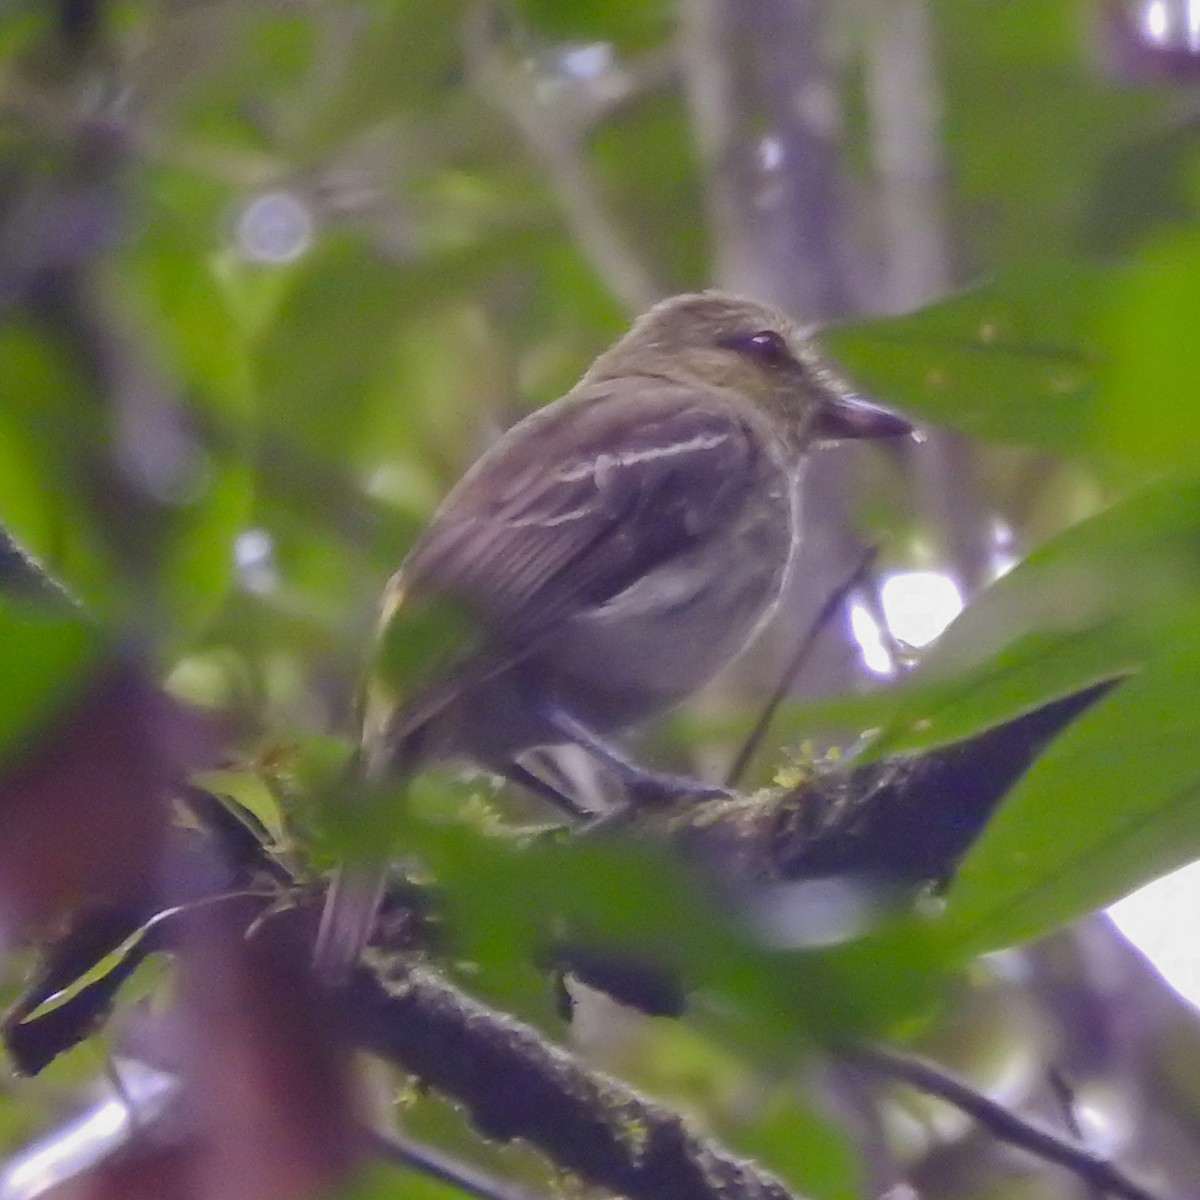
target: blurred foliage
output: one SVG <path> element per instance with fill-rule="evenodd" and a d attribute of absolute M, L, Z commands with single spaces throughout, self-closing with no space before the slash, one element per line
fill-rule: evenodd
<path fill-rule="evenodd" d="M 563 390 L 627 317 L 605 269 L 580 241 L 562 179 L 479 80 L 495 68 L 527 80 L 543 115 L 572 125 L 568 147 L 602 208 L 664 291 L 706 283 L 712 238 L 681 73 L 672 5 L 522 0 L 497 13 L 443 0 L 309 4 L 111 0 L 92 45 L 66 49 L 48 3 L 0 7 L 0 364 L 0 521 L 89 614 L 49 618 L 13 604 L 0 610 L 0 752 L 9 758 L 53 717 L 108 640 L 135 644 L 180 695 L 234 716 L 238 760 L 206 783 L 251 809 L 279 840 L 327 833 L 316 854 L 379 837 L 378 812 L 358 830 L 331 798 L 353 727 L 353 704 L 382 586 L 441 494 L 500 426 Z M 478 988 L 527 1018 L 554 1025 L 538 954 L 563 934 L 633 945 L 700 983 L 703 1034 L 674 1046 L 678 1101 L 702 1108 L 720 1054 L 747 1068 L 829 1037 L 923 1027 L 954 974 L 981 952 L 1038 937 L 1200 852 L 1200 617 L 1195 603 L 1200 537 L 1200 345 L 1191 326 L 1200 298 L 1196 118 L 1173 89 L 1116 82 L 1091 36 L 1087 6 L 1063 0 L 974 5 L 942 0 L 929 6 L 942 94 L 949 206 L 964 290 L 911 315 L 847 324 L 827 334 L 829 348 L 876 397 L 1006 450 L 981 467 L 991 504 L 1029 555 L 971 606 L 900 686 L 822 707 L 869 735 L 863 754 L 918 751 L 965 735 L 1113 673 L 1134 676 L 1060 738 L 1017 788 L 934 913 L 907 916 L 847 946 L 799 952 L 767 948 L 682 872 L 649 852 L 496 836 L 469 784 L 435 779 L 403 814 L 383 806 L 391 837 L 438 879 L 453 949 Z M 859 1194 L 854 1157 L 821 1118 L 778 1089 L 743 1103 L 738 1119 L 706 1106 L 731 1139 L 819 1198 Z M 870 209 L 869 127 L 849 126 L 844 156 Z M 918 562 L 931 544 L 919 513 L 892 521 Z M 864 67 L 852 51 L 839 65 L 848 91 Z M 797 741 L 811 707 L 782 723 Z"/>
<path fill-rule="evenodd" d="M 0 700 L 0 753 L 7 758 L 15 757 L 35 739 L 40 729 L 56 719 L 98 661 L 101 651 L 100 637 L 79 615 L 70 613 L 49 614 L 40 607 L 18 601 L 0 603 L 0 672 L 8 683 Z"/>

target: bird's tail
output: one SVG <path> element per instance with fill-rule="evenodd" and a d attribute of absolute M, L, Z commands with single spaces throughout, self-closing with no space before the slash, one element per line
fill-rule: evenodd
<path fill-rule="evenodd" d="M 344 983 L 359 961 L 373 933 L 388 878 L 386 858 L 340 865 L 330 880 L 313 947 L 313 967 L 327 984 Z M 365 736 L 354 763 L 353 775 L 360 785 L 387 780 L 396 788 L 390 802 L 403 802 L 402 797 L 425 755 L 428 726 L 405 727 L 395 708 L 385 717 L 372 712 L 372 700 L 368 694 L 361 713 Z"/>
<path fill-rule="evenodd" d="M 386 587 L 376 635 L 376 662 L 363 681 L 357 703 L 361 740 L 346 782 L 349 791 L 372 781 L 392 780 L 402 794 L 419 765 L 425 740 L 425 723 L 438 711 L 440 697 L 423 705 L 402 693 L 400 684 L 412 682 L 400 677 L 410 673 L 415 655 L 409 642 L 426 632 L 420 628 L 413 634 L 408 593 L 402 573 L 397 571 Z M 357 964 L 372 935 L 386 885 L 387 861 L 343 864 L 335 870 L 328 887 L 314 945 L 313 962 L 318 975 L 329 983 L 343 983 Z M 387 670 L 389 657 L 398 658 L 400 669 Z"/>
<path fill-rule="evenodd" d="M 387 858 L 383 856 L 369 861 L 343 864 L 335 870 L 328 887 L 314 946 L 313 961 L 318 974 L 328 983 L 343 983 L 357 964 L 373 933 L 386 885 L 388 870 Z M 395 790 L 389 801 L 402 803 L 410 781 L 424 760 L 429 730 L 427 725 L 402 732 L 381 726 L 371 734 L 356 757 L 353 773 L 362 782 L 388 780 Z"/>
<path fill-rule="evenodd" d="M 389 581 L 379 622 L 375 660 L 359 696 L 359 715 L 362 737 L 353 772 L 361 784 L 388 782 L 393 791 L 390 803 L 400 803 L 411 779 L 431 757 L 439 757 L 444 717 L 463 693 L 512 665 L 512 650 L 470 655 L 461 662 L 463 649 L 474 641 L 470 616 L 447 598 L 419 600 L 410 596 L 400 571 Z M 372 935 L 386 883 L 386 861 L 340 866 L 330 882 L 314 948 L 314 967 L 328 982 L 344 981 L 359 960 Z"/>

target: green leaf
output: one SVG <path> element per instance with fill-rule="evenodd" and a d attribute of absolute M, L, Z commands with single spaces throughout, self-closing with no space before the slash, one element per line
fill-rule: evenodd
<path fill-rule="evenodd" d="M 1089 684 L 1134 670 L 1165 650 L 1183 612 L 1191 610 L 1198 580 L 1194 549 L 1200 536 L 1200 483 L 1186 475 L 1171 477 L 1146 486 L 1040 547 L 969 606 L 928 653 L 903 686 L 891 693 L 886 720 L 863 750 L 864 757 L 925 750 L 972 734 Z"/>
<path fill-rule="evenodd" d="M 255 367 L 260 383 L 267 432 L 327 466 L 344 463 L 364 413 L 368 390 L 388 352 L 403 312 L 413 303 L 413 295 L 402 272 L 356 238 L 331 235 L 320 240 L 297 268 L 295 282 L 257 346 Z M 297 463 L 282 461 L 277 465 L 285 470 Z M 399 394 L 393 402 L 404 405 L 407 398 Z"/>
<path fill-rule="evenodd" d="M 770 1097 L 752 1125 L 735 1133 L 732 1143 L 738 1151 L 759 1161 L 793 1185 L 802 1195 L 827 1200 L 855 1200 L 865 1194 L 864 1170 L 848 1132 L 831 1118 L 803 1104 L 789 1086 Z"/>
<path fill-rule="evenodd" d="M 822 342 L 868 393 L 915 415 L 983 439 L 1047 448 L 1067 456 L 1087 452 L 1094 427 L 1097 387 L 1108 365 L 1109 349 L 1101 333 L 1114 283 L 1112 271 L 1066 262 L 1018 269 L 977 288 L 902 317 L 852 323 L 823 331 Z"/>
<path fill-rule="evenodd" d="M 398 1168 L 394 1162 L 382 1163 L 368 1163 L 347 1183 L 330 1194 L 330 1200 L 462 1200 L 469 1194 L 460 1187 L 439 1180 L 415 1168 Z M 503 1175 L 497 1173 L 497 1178 L 503 1180 Z"/>
<path fill-rule="evenodd" d="M 482 417 L 502 410 L 510 398 L 506 384 L 511 363 L 480 303 L 430 299 L 429 305 L 399 321 L 366 398 L 356 446 L 351 447 L 356 467 L 368 482 L 372 494 L 423 523 L 462 469 L 479 441 Z"/>
<path fill-rule="evenodd" d="M 1191 231 L 1160 239 L 1142 255 L 1123 285 L 1112 316 L 1113 367 L 1101 397 L 1099 438 L 1110 453 L 1145 462 L 1159 468 L 1194 464 L 1200 456 L 1200 408 L 1195 401 L 1200 392 L 1200 340 L 1195 335 L 1195 313 L 1200 310 L 1200 239 Z"/>
<path fill-rule="evenodd" d="M 98 340 L 127 345 L 128 377 L 119 376 L 120 397 L 97 393 L 97 383 L 79 364 L 90 359 L 69 329 L 10 320 L 0 332 L 0 360 L 4 367 L 7 400 L 0 423 L 0 520 L 101 620 L 122 623 L 136 615 L 139 636 L 177 649 L 197 632 L 218 606 L 233 576 L 233 541 L 249 515 L 252 487 L 245 422 L 249 393 L 247 356 L 190 221 L 162 209 L 151 229 L 114 257 L 108 278 L 112 307 L 97 313 Z M 186 454 L 171 482 L 179 494 L 161 495 L 138 485 L 137 474 L 126 471 L 123 454 L 146 431 L 140 450 L 149 462 L 161 448 L 154 440 L 166 429 L 168 454 Z M 134 394 L 146 391 L 145 407 L 133 423 Z M 130 325 L 145 333 L 144 341 L 129 337 Z"/>
<path fill-rule="evenodd" d="M 234 540 L 249 520 L 254 494 L 250 418 L 253 394 L 248 342 L 234 315 L 213 261 L 210 203 L 206 189 L 181 190 L 178 180 L 166 171 L 155 174 L 156 203 L 153 218 L 113 265 L 125 311 L 147 338 L 147 355 L 164 391 L 163 404 L 176 406 L 175 417 L 187 430 L 195 485 L 162 504 L 162 524 L 148 566 L 156 587 L 157 616 L 168 659 L 174 657 L 193 640 L 220 606 L 234 577 Z"/>
<path fill-rule="evenodd" d="M 632 49 L 649 44 L 668 32 L 670 27 L 671 7 L 661 0 L 646 0 L 637 4 L 621 3 L 614 0 L 579 0 L 566 4 L 552 0 L 520 0 L 519 8 L 536 29 L 544 34 L 570 41 L 596 40 L 613 41 Z"/>
<path fill-rule="evenodd" d="M 1006 0 L 1002 10 L 950 0 L 938 0 L 930 6 L 943 117 L 941 146 L 952 191 L 954 228 L 968 248 L 965 258 L 988 266 L 1080 254 L 1082 247 L 1107 254 L 1129 245 L 1165 214 L 1182 217 L 1195 207 L 1180 204 L 1181 186 L 1163 186 L 1186 177 L 1196 144 L 1161 136 L 1175 124 L 1170 115 L 1177 100 L 1170 86 L 1117 86 L 1086 28 L 1096 15 L 1067 0 Z"/>
<path fill-rule="evenodd" d="M 962 959 L 1041 935 L 1200 855 L 1200 644 L 1193 629 L 1188 640 L 1181 634 L 1167 654 L 1088 711 L 1054 741 L 1014 789 L 958 871 L 936 932 L 952 957 Z"/>
<path fill-rule="evenodd" d="M 856 941 L 823 949 L 783 950 L 758 934 L 751 916 L 741 919 L 724 898 L 699 882 L 667 846 L 592 839 L 517 839 L 468 827 L 462 820 L 422 818 L 424 779 L 418 779 L 393 823 L 402 847 L 431 870 L 444 904 L 447 936 L 456 958 L 473 963 L 472 986 L 508 1005 L 543 989 L 531 969 L 553 947 L 564 943 L 630 955 L 675 974 L 697 993 L 697 1010 L 750 1051 L 767 1056 L 816 1038 L 862 1035 L 894 1027 L 926 1013 L 935 1002 L 944 978 L 923 926 L 905 921 L 886 923 Z"/>
<path fill-rule="evenodd" d="M 79 373 L 44 331 L 22 321 L 10 320 L 0 327 L 0 361 L 4 374 L 5 401 L 0 410 L 0 515 L 0 521 L 53 576 L 96 613 L 110 612 L 117 606 L 121 583 L 85 480 L 94 477 L 93 462 L 101 457 L 109 439 L 101 408 L 87 390 Z"/>
<path fill-rule="evenodd" d="M 197 773 L 191 780 L 196 786 L 221 796 L 243 809 L 264 829 L 277 846 L 286 844 L 287 838 L 283 815 L 278 799 L 259 771 L 227 768 Z"/>
<path fill-rule="evenodd" d="M 172 658 L 201 631 L 223 600 L 233 579 L 235 539 L 245 526 L 251 510 L 253 491 L 251 471 L 247 463 L 228 460 L 210 462 L 201 493 L 176 511 L 170 533 L 159 551 L 157 567 L 164 631 L 169 636 L 168 657 Z"/>
<path fill-rule="evenodd" d="M 103 644 L 96 630 L 65 605 L 59 612 L 6 598 L 0 598 L 0 677 L 5 683 L 0 689 L 0 758 L 8 758 L 21 750 L 50 719 L 78 695 L 101 660 Z"/>
<path fill-rule="evenodd" d="M 249 350 L 255 329 L 238 305 L 239 293 L 230 279 L 230 255 L 218 253 L 217 232 L 229 198 L 163 167 L 148 173 L 146 184 L 153 202 L 150 217 L 112 265 L 122 302 L 157 357 L 156 365 L 178 382 L 208 422 L 217 424 L 223 440 L 233 450 L 246 454 L 250 436 L 249 422 L 255 397 Z M 255 272 L 258 277 L 287 279 L 287 270 Z"/>

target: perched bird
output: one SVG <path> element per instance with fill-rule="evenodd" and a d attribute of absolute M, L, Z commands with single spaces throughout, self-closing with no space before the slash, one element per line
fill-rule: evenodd
<path fill-rule="evenodd" d="M 564 397 L 520 421 L 488 449 L 450 492 L 384 592 L 379 664 L 365 692 L 361 762 L 368 778 L 407 777 L 428 762 L 461 757 L 511 778 L 570 808 L 574 802 L 521 764 L 522 754 L 561 743 L 578 745 L 619 777 L 631 802 L 642 803 L 704 786 L 634 766 L 607 738 L 666 710 L 699 689 L 747 645 L 778 603 L 800 531 L 795 482 L 798 468 L 811 446 L 828 440 L 905 435 L 911 427 L 900 417 L 852 396 L 789 317 L 765 305 L 710 291 L 668 298 L 641 316 Z M 418 611 L 452 613 L 454 654 L 437 678 L 413 684 L 403 676 L 403 653 L 389 670 L 387 644 Z M 375 903 L 361 886 L 353 920 L 343 879 L 328 901 L 318 946 L 339 942 L 361 948 Z"/>

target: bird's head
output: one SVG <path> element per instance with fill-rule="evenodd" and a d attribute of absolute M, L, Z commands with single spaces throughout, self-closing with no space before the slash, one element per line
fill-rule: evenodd
<path fill-rule="evenodd" d="M 816 442 L 858 438 L 902 436 L 911 432 L 911 425 L 901 417 L 860 398 L 799 325 L 779 310 L 757 302 L 712 290 L 667 298 L 638 318 L 627 333 L 597 359 L 585 377 L 585 383 L 632 375 L 650 375 L 701 387 L 718 387 L 736 392 L 774 419 L 788 440 L 800 448 Z"/>

